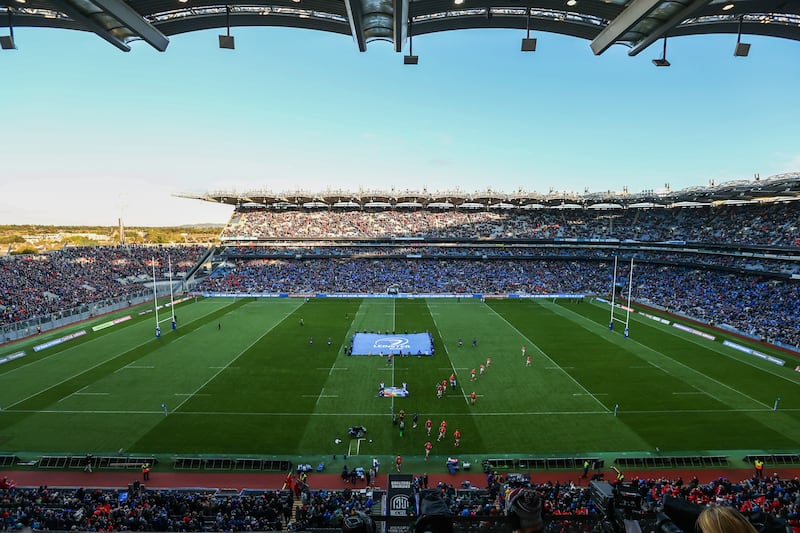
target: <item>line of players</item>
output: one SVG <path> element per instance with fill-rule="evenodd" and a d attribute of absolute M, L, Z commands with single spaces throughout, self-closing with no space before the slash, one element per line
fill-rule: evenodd
<path fill-rule="evenodd" d="M 439 427 L 437 442 L 438 442 L 446 438 L 447 428 L 447 421 L 442 420 Z M 461 431 L 457 428 L 453 434 L 454 441 L 453 445 L 459 448 L 461 439 Z M 425 455 L 424 459 L 427 460 L 433 445 L 430 439 L 426 441 L 424 447 L 425 451 Z M 431 438 L 433 422 L 429 417 L 425 423 L 427 436 Z"/>
<path fill-rule="evenodd" d="M 471 381 L 476 381 L 479 375 L 482 376 L 486 370 L 491 364 L 491 357 L 487 357 L 485 365 L 480 363 L 478 376 L 475 368 L 471 369 Z M 438 400 L 442 398 L 447 389 L 448 380 L 442 380 L 436 387 Z M 446 438 L 447 422 L 443 419 L 439 427 L 437 442 Z M 531 356 L 526 354 L 526 346 L 522 344 L 521 352 L 526 361 L 526 366 L 531 366 Z M 454 439 L 454 446 L 460 446 L 461 434 L 460 430 L 456 429 L 453 435 Z M 433 445 L 429 439 L 424 445 L 425 451 L 425 460 L 427 460 Z M 457 382 L 455 374 L 451 373 L 449 380 L 451 390 L 455 391 Z M 425 423 L 427 435 L 430 438 L 432 430 L 432 421 L 429 417 Z M 470 403 L 475 406 L 477 394 L 473 391 L 470 395 Z M 473 338 L 473 348 L 477 343 Z M 459 348 L 461 345 L 461 339 L 459 339 Z M 416 420 L 414 426 L 416 428 Z"/>

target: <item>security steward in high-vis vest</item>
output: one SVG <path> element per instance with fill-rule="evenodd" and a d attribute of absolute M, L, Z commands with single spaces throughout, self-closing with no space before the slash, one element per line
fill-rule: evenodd
<path fill-rule="evenodd" d="M 141 469 L 144 481 L 148 481 L 150 473 L 151 467 L 149 463 L 143 463 Z"/>
<path fill-rule="evenodd" d="M 764 462 L 760 459 L 758 458 L 754 461 L 755 473 L 756 478 L 763 478 L 763 472 Z"/>

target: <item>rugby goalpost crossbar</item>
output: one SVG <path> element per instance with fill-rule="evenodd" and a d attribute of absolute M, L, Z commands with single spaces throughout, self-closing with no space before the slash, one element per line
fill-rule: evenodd
<path fill-rule="evenodd" d="M 634 265 L 633 256 L 631 259 L 629 272 L 628 289 L 626 311 L 624 320 L 621 318 L 615 316 L 616 302 L 615 303 L 616 291 L 616 284 L 618 264 L 618 258 L 615 254 L 614 261 L 614 266 L 612 280 L 609 330 L 613 331 L 615 320 L 625 325 L 623 334 L 627 338 L 629 334 L 629 329 L 631 305 L 632 285 Z"/>

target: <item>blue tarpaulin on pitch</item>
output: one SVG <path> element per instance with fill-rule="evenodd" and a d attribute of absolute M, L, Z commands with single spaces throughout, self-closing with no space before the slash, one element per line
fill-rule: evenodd
<path fill-rule="evenodd" d="M 390 354 L 397 355 L 432 355 L 433 349 L 431 336 L 427 333 L 393 334 L 356 333 L 353 338 L 353 344 L 352 355 L 386 355 Z"/>

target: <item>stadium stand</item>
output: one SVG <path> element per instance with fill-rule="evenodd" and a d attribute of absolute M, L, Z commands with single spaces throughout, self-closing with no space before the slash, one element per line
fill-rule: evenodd
<path fill-rule="evenodd" d="M 636 261 L 633 299 L 715 325 L 734 329 L 755 338 L 792 347 L 799 347 L 800 226 L 797 201 L 711 207 L 640 209 L 428 209 L 270 209 L 239 205 L 221 235 L 223 244 L 209 260 L 215 267 L 208 277 L 191 276 L 195 290 L 210 293 L 384 293 L 388 290 L 407 293 L 514 294 L 570 293 L 609 295 L 609 279 L 614 258 Z M 166 278 L 167 254 L 172 258 L 175 277 L 193 273 L 209 249 L 197 246 L 70 247 L 47 255 L 3 258 L 0 262 L 0 321 L 5 327 L 113 298 L 129 298 L 146 295 L 155 260 L 158 279 Z M 626 266 L 617 275 L 625 282 Z"/>
<path fill-rule="evenodd" d="M 248 531 L 269 530 L 320 531 L 341 530 L 344 518 L 359 512 L 367 513 L 378 522 L 391 522 L 391 517 L 381 514 L 386 494 L 383 490 L 312 490 L 305 486 L 302 490 L 238 491 L 206 489 L 152 490 L 136 482 L 124 490 L 70 488 L 18 488 L 5 478 L 0 486 L 0 513 L 3 529 L 110 531 L 114 530 L 151 531 Z M 522 476 L 489 473 L 485 487 L 459 487 L 441 482 L 432 487 L 452 514 L 453 531 L 469 530 L 500 531 L 505 523 L 505 512 L 510 492 L 517 486 L 530 486 L 541 495 L 547 531 L 609 531 L 622 526 L 623 518 L 636 519 L 644 530 L 657 531 L 656 516 L 675 507 L 668 502 L 676 499 L 688 504 L 732 506 L 756 522 L 768 515 L 775 531 L 783 531 L 800 526 L 800 481 L 773 476 L 736 481 L 720 478 L 702 484 L 695 478 L 690 480 L 661 478 L 637 479 L 618 485 L 614 504 L 604 500 L 602 490 L 596 490 L 594 481 L 585 487 L 569 482 L 531 483 Z M 428 487 L 424 476 L 416 476 L 412 485 L 416 493 Z"/>
<path fill-rule="evenodd" d="M 172 263 L 173 279 L 180 279 L 193 268 L 206 251 L 207 247 L 193 245 L 189 246 L 124 246 L 68 247 L 51 253 L 33 256 L 0 257 L 0 323 L 7 324 L 45 316 L 113 298 L 133 297 L 153 290 L 145 283 L 152 282 L 152 265 L 156 265 L 156 278 L 163 281 L 168 278 L 168 255 Z"/>

